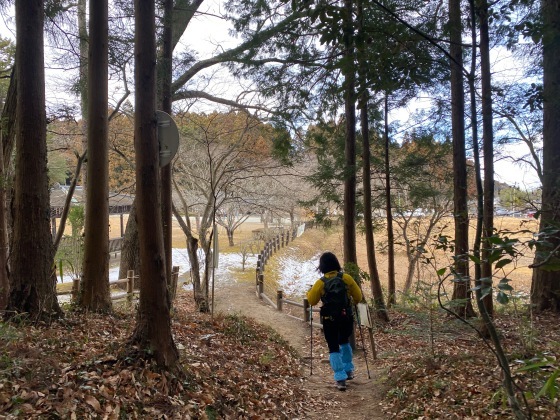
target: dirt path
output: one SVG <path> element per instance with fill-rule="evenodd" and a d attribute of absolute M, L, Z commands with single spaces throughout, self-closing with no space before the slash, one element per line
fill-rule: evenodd
<path fill-rule="evenodd" d="M 339 391 L 335 388 L 331 370 L 328 361 L 328 352 L 320 328 L 314 327 L 313 341 L 312 376 L 310 362 L 310 328 L 304 322 L 277 311 L 257 298 L 253 284 L 231 282 L 220 286 L 215 295 L 215 311 L 227 314 L 233 313 L 253 317 L 258 321 L 273 328 L 300 354 L 304 379 L 303 385 L 308 389 L 312 397 L 320 394 L 329 401 L 328 406 L 319 406 L 310 401 L 307 419 L 342 419 L 346 418 L 359 419 L 384 419 L 388 417 L 382 414 L 379 405 L 382 389 L 376 382 L 377 374 L 371 354 L 367 354 L 371 379 L 368 378 L 367 370 L 362 350 L 356 353 L 354 359 L 356 370 L 356 378 L 348 383 L 348 388 L 346 392 Z"/>

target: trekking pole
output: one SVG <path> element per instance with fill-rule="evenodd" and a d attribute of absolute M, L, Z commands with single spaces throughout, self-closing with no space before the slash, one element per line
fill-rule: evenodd
<path fill-rule="evenodd" d="M 359 318 L 359 314 L 358 310 L 357 305 L 354 305 L 355 311 L 358 316 L 357 315 L 358 321 L 358 328 L 360 333 L 362 344 L 364 354 L 364 358 L 366 366 L 367 373 L 368 375 L 368 379 L 372 379 L 371 378 L 367 357 L 367 353 L 366 349 L 362 330 L 362 326 Z"/>
<path fill-rule="evenodd" d="M 310 331 L 311 329 L 310 338 L 310 377 L 313 373 L 313 306 L 310 305 L 309 309 L 310 313 L 310 327 L 311 325 Z"/>

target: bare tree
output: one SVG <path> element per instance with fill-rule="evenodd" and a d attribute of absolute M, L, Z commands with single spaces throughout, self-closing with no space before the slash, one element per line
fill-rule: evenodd
<path fill-rule="evenodd" d="M 235 245 L 234 240 L 234 231 L 238 228 L 251 216 L 251 212 L 243 209 L 239 202 L 231 202 L 224 205 L 221 210 L 216 213 L 216 223 L 225 228 L 228 239 L 228 243 L 231 247 Z"/>
<path fill-rule="evenodd" d="M 207 309 L 211 254 L 211 243 L 210 238 L 215 212 L 220 211 L 229 203 L 245 204 L 243 214 L 255 207 L 255 185 L 260 179 L 269 177 L 279 165 L 270 156 L 271 139 L 267 138 L 268 128 L 259 120 L 244 112 L 214 113 L 209 115 L 189 114 L 178 115 L 179 124 L 186 134 L 182 139 L 181 149 L 189 150 L 189 154 L 182 154 L 177 158 L 173 175 L 177 193 L 183 207 L 179 213 L 186 215 L 199 214 L 200 221 L 195 233 L 188 220 L 182 225 L 187 228 L 184 232 L 190 244 L 196 235 L 204 256 L 204 275 L 192 271 L 196 302 L 201 310 Z M 197 253 L 190 249 L 191 265 Z M 199 290 L 201 295 L 197 296 Z"/>

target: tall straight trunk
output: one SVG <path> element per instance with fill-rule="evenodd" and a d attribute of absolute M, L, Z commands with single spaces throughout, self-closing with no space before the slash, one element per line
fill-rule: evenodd
<path fill-rule="evenodd" d="M 360 100 L 360 114 L 362 135 L 363 157 L 362 170 L 363 168 L 363 190 L 364 212 L 364 224 L 369 272 L 371 289 L 376 313 L 378 318 L 384 321 L 389 322 L 389 317 L 385 303 L 378 270 L 375 247 L 372 212 L 371 173 L 371 163 L 370 136 L 368 118 L 368 106 L 369 96 L 367 86 L 367 64 L 365 60 L 365 45 L 363 41 L 363 21 L 364 17 L 362 0 L 357 0 L 358 12 L 357 18 L 360 43 L 357 44 L 358 60 L 359 86 L 361 91 Z"/>
<path fill-rule="evenodd" d="M 135 82 L 137 89 L 135 100 L 135 138 L 137 215 L 140 249 L 140 296 L 136 327 L 130 342 L 153 356 L 160 367 L 171 370 L 176 370 L 179 355 L 172 336 L 169 302 L 166 278 L 163 243 L 163 232 L 160 199 L 159 150 L 157 139 L 155 110 L 156 102 L 156 84 L 155 1 L 135 0 L 135 27 L 142 30 L 135 31 Z"/>
<path fill-rule="evenodd" d="M 465 148 L 464 96 L 463 77 L 462 41 L 461 37 L 462 31 L 460 0 L 449 0 L 450 55 L 451 79 L 452 135 L 453 139 L 454 199 L 455 245 L 455 269 L 457 276 L 454 286 L 452 299 L 457 302 L 453 309 L 456 313 L 463 317 L 473 316 L 474 312 L 470 300 L 470 287 L 468 257 L 469 248 L 468 235 L 467 179 L 466 153 Z"/>
<path fill-rule="evenodd" d="M 87 150 L 88 144 L 88 122 L 89 118 L 88 79 L 88 47 L 87 12 L 87 0 L 78 0 L 77 5 L 78 32 L 79 44 L 79 83 L 80 103 L 82 119 L 81 121 L 82 135 L 82 154 Z M 86 158 L 83 164 L 82 184 L 84 197 L 87 194 L 88 164 Z"/>
<path fill-rule="evenodd" d="M 388 305 L 390 306 L 396 304 L 395 261 L 394 239 L 393 218 L 392 211 L 391 188 L 390 152 L 390 147 L 388 121 L 388 94 L 385 92 L 384 105 L 384 155 L 385 177 L 386 212 L 388 249 Z"/>
<path fill-rule="evenodd" d="M 3 181 L 0 185 L 0 311 L 3 311 L 7 307 L 9 295 L 9 283 L 7 261 L 8 252 L 7 237 L 6 200 L 6 186 Z M 5 180 L 4 160 L 3 153 L 0 153 L 0 178 Z"/>
<path fill-rule="evenodd" d="M 353 0 L 344 0 L 345 15 L 344 34 L 344 41 L 346 64 L 343 70 L 345 79 L 344 84 L 346 128 L 345 155 L 344 206 L 344 231 L 343 235 L 344 241 L 344 262 L 357 264 L 356 235 L 355 225 L 356 221 L 356 122 L 355 104 L 356 100 L 355 92 L 354 47 L 353 24 Z"/>
<path fill-rule="evenodd" d="M 368 263 L 371 289 L 377 317 L 382 320 L 388 322 L 389 318 L 385 303 L 378 270 L 376 256 L 372 214 L 371 181 L 371 169 L 369 139 L 369 133 L 367 109 L 367 98 L 363 98 L 361 106 L 361 122 L 363 142 L 363 189 L 364 211 L 364 223 Z"/>
<path fill-rule="evenodd" d="M 14 64 L 10 77 L 10 82 L 0 120 L 0 127 L 2 138 L 2 147 L 5 172 L 11 174 L 10 168 L 13 167 L 12 154 L 15 142 L 16 117 L 17 95 L 17 88 L 16 67 Z"/>
<path fill-rule="evenodd" d="M 11 289 L 7 310 L 8 317 L 16 312 L 27 312 L 32 318 L 50 320 L 52 316 L 59 316 L 61 312 L 56 295 L 56 277 L 51 277 L 54 260 L 50 222 L 50 205 L 47 168 L 45 90 L 43 30 L 44 18 L 44 4 L 42 0 L 29 1 L 19 0 L 15 4 L 16 16 L 16 76 L 17 82 L 16 131 L 16 167 L 14 209 L 14 225 L 11 280 Z"/>
<path fill-rule="evenodd" d="M 484 223 L 486 208 L 486 184 L 483 190 L 481 173 L 478 140 L 478 126 L 475 83 L 476 61 L 477 52 L 476 47 L 477 38 L 476 33 L 476 25 L 475 0 L 470 0 L 471 14 L 471 29 L 472 49 L 471 68 L 469 80 L 471 109 L 471 119 L 473 148 L 477 193 L 477 222 L 473 254 L 479 260 L 481 256 L 480 248 L 484 229 L 485 243 L 481 258 L 488 259 L 490 242 L 485 239 L 488 237 Z M 510 404 L 517 418 L 521 419 L 525 418 L 520 408 L 514 391 L 513 382 L 508 360 L 503 348 L 498 334 L 492 319 L 492 306 L 488 305 L 487 298 L 482 297 L 484 293 L 488 293 L 487 287 L 491 286 L 487 281 L 483 282 L 483 278 L 490 278 L 491 273 L 483 274 L 492 267 L 486 260 L 475 264 L 475 296 L 476 304 L 483 322 L 481 333 L 492 340 L 497 361 L 503 372 L 503 384 Z M 484 92 L 483 95 L 483 124 L 484 144 L 486 144 L 487 135 L 484 131 Z M 480 44 L 482 49 L 483 37 L 481 28 Z M 480 66 L 483 74 L 485 66 Z M 489 293 L 491 302 L 493 293 Z"/>
<path fill-rule="evenodd" d="M 10 246 L 13 238 L 13 213 L 7 210 L 13 207 L 12 203 L 14 198 L 14 183 L 15 163 L 13 157 L 13 152 L 16 139 L 16 122 L 17 92 L 16 64 L 11 70 L 10 82 L 0 120 L 0 128 L 4 166 L 3 175 L 5 181 L 6 195 L 6 212 L 5 216 L 6 230 L 6 247 L 8 251 L 8 256 L 7 269 L 9 274 L 11 261 L 10 256 L 12 249 Z"/>
<path fill-rule="evenodd" d="M 89 111 L 88 136 L 88 177 L 90 181 L 86 197 L 85 232 L 84 247 L 83 280 L 79 297 L 79 303 L 82 308 L 92 311 L 101 312 L 109 312 L 112 308 L 109 287 L 109 244 L 108 163 L 108 107 L 107 103 L 108 89 L 108 0 L 99 0 L 95 2 L 90 2 L 90 36 L 88 60 L 88 107 Z"/>
<path fill-rule="evenodd" d="M 172 43 L 172 38 L 173 0 L 165 0 L 163 4 L 164 10 L 163 22 L 162 49 L 162 54 L 158 63 L 159 83 L 161 103 L 161 109 L 170 115 L 172 114 L 172 54 L 173 50 Z M 163 230 L 165 261 L 168 288 L 172 287 L 172 179 L 172 167 L 171 163 L 161 168 L 162 196 L 162 210 Z M 175 290 L 170 290 L 170 296 L 175 296 Z"/>
<path fill-rule="evenodd" d="M 492 245 L 489 239 L 493 234 L 494 202 L 494 171 L 493 122 L 491 78 L 489 26 L 488 17 L 489 9 L 487 0 L 479 0 L 480 39 L 481 71 L 482 107 L 483 139 L 484 167 L 484 198 L 483 227 L 484 245 L 482 249 L 482 277 L 491 279 L 492 275 L 492 264 L 489 260 L 491 252 Z M 493 317 L 493 296 L 491 288 L 483 299 L 484 305 L 489 316 Z"/>
<path fill-rule="evenodd" d="M 541 0 L 541 10 L 544 26 L 543 49 L 543 88 L 544 104 L 543 127 L 543 171 L 542 204 L 540 226 L 540 232 L 552 229 L 557 232 L 560 221 L 560 70 L 560 0 Z M 558 252 L 550 256 L 551 249 L 557 249 L 560 245 L 560 235 L 556 233 L 547 235 L 551 248 L 538 246 L 534 264 L 531 295 L 531 301 L 537 311 L 551 310 L 555 312 L 560 312 L 560 276 L 558 272 L 546 270 L 546 262 L 557 262 L 560 258 Z"/>
<path fill-rule="evenodd" d="M 475 0 L 469 0 L 471 8 L 470 14 L 471 20 L 471 66 L 468 80 L 469 84 L 470 102 L 470 112 L 472 136 L 475 177 L 477 196 L 477 207 L 475 237 L 473 243 L 473 255 L 479 261 L 481 260 L 481 248 L 483 231 L 484 215 L 484 192 L 480 159 L 478 128 L 476 89 L 475 81 L 477 65 L 477 36 L 476 23 Z M 475 274 L 474 279 L 476 287 L 482 287 L 482 263 L 480 262 L 475 262 L 474 267 Z M 483 332 L 486 337 L 488 332 L 487 329 Z"/>

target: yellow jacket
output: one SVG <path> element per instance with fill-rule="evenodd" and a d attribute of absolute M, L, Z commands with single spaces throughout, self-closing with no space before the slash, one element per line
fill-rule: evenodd
<path fill-rule="evenodd" d="M 352 298 L 354 303 L 359 303 L 362 299 L 362 293 L 360 288 L 353 278 L 349 274 L 343 273 L 342 279 L 347 286 L 349 296 Z M 320 301 L 321 297 L 324 293 L 324 282 L 322 279 L 318 279 L 313 286 L 307 293 L 307 298 L 310 305 L 314 306 Z M 324 277 L 328 279 L 335 277 L 337 275 L 337 271 L 330 271 L 332 272 L 325 273 Z"/>

